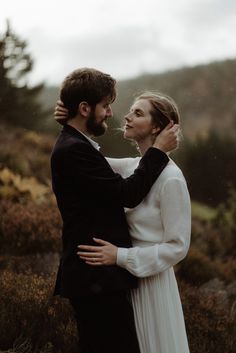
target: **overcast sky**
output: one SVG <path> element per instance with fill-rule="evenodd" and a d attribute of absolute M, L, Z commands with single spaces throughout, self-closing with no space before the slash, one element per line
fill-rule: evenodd
<path fill-rule="evenodd" d="M 45 81 L 49 84 L 59 84 L 68 73 L 76 68 L 85 66 L 94 67 L 111 74 L 118 79 L 130 78 L 144 72 L 162 72 L 170 69 L 229 58 L 236 58 L 236 0 L 122 0 L 118 1 L 110 0 L 0 0 L 0 32 L 5 31 L 5 19 L 9 19 L 13 30 L 29 43 L 28 48 L 35 61 L 34 69 L 29 78 L 34 83 Z"/>

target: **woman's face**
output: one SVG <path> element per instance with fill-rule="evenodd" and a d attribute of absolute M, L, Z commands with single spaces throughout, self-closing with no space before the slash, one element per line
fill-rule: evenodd
<path fill-rule="evenodd" d="M 152 107 L 150 102 L 146 99 L 141 99 L 134 102 L 130 109 L 129 113 L 125 117 L 124 138 L 133 140 L 139 142 L 151 137 L 155 135 L 159 129 L 154 126 L 150 112 Z"/>

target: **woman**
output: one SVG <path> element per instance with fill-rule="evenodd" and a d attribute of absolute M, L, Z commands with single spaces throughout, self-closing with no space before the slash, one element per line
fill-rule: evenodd
<path fill-rule="evenodd" d="M 176 264 L 186 256 L 189 247 L 191 228 L 191 211 L 189 195 L 183 174 L 171 159 L 145 199 L 134 209 L 127 209 L 126 213 L 134 248 L 119 248 L 101 239 L 93 239 L 101 246 L 92 246 L 80 245 L 78 255 L 90 266 L 112 265 L 116 264 L 126 269 L 136 276 L 140 278 L 138 288 L 133 290 L 131 294 L 137 332 L 141 353 L 189 353 L 181 303 L 173 267 Z M 152 145 L 156 136 L 171 120 L 179 125 L 179 113 L 175 103 L 172 99 L 161 94 L 145 93 L 137 97 L 125 119 L 126 123 L 124 130 L 124 137 L 136 142 L 141 155 Z M 107 159 L 114 170 L 125 177 L 131 175 L 139 162 L 139 157 L 135 158 L 115 159 Z"/>

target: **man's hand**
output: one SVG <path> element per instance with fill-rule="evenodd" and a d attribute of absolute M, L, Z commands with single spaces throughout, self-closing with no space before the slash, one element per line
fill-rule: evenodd
<path fill-rule="evenodd" d="M 95 266 L 108 265 L 114 265 L 116 264 L 117 256 L 117 252 L 118 248 L 112 244 L 108 242 L 101 239 L 93 238 L 94 241 L 100 245 L 100 246 L 79 245 L 78 248 L 84 251 L 80 251 L 76 254 L 89 265 Z"/>
<path fill-rule="evenodd" d="M 173 126 L 173 122 L 172 122 L 167 125 L 167 126 L 157 137 L 153 145 L 153 147 L 157 148 L 166 153 L 176 149 L 178 147 L 179 139 L 178 141 L 179 130 L 179 126 L 178 124 L 174 124 Z"/>
<path fill-rule="evenodd" d="M 59 123 L 62 125 L 65 125 L 67 123 L 68 117 L 68 111 L 64 106 L 63 102 L 59 100 L 60 101 L 57 101 L 54 111 L 54 119 Z"/>

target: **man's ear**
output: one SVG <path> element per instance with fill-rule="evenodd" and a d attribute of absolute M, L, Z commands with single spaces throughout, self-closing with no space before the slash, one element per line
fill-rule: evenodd
<path fill-rule="evenodd" d="M 87 102 L 83 101 L 79 104 L 78 108 L 78 112 L 81 116 L 86 117 L 88 117 L 91 111 L 91 107 Z"/>

